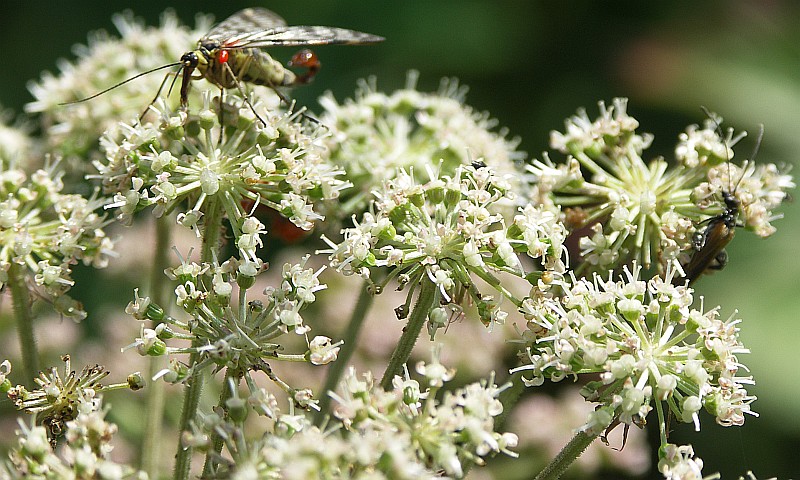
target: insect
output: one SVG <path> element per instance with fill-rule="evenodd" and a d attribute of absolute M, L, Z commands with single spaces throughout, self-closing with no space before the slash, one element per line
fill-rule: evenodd
<path fill-rule="evenodd" d="M 77 103 L 92 99 L 139 77 L 162 69 L 179 66 L 182 77 L 180 92 L 180 103 L 182 108 L 187 108 L 190 81 L 204 78 L 222 90 L 236 87 L 246 98 L 243 83 L 250 83 L 275 88 L 294 86 L 310 82 L 320 69 L 320 63 L 315 53 L 305 49 L 294 55 L 288 66 L 307 69 L 303 74 L 297 75 L 260 49 L 275 46 L 305 46 L 335 44 L 369 44 L 384 41 L 383 37 L 341 28 L 318 26 L 288 26 L 283 18 L 271 11 L 263 8 L 247 8 L 236 13 L 212 28 L 198 43 L 197 48 L 182 55 L 180 61 L 161 66 L 136 75 L 94 95 L 71 103 Z M 158 98 L 166 80 L 165 78 L 153 102 Z M 289 102 L 278 92 L 282 100 Z"/>
<path fill-rule="evenodd" d="M 725 190 L 721 192 L 724 205 L 723 212 L 705 221 L 705 228 L 695 233 L 693 240 L 694 251 L 690 259 L 683 267 L 685 277 L 673 279 L 675 284 L 681 284 L 687 280 L 690 285 L 708 270 L 721 270 L 728 263 L 728 256 L 725 248 L 731 241 L 735 234 L 735 228 L 739 226 L 738 219 L 742 207 L 741 202 L 736 196 L 736 190 L 746 174 L 748 166 L 744 165 L 740 179 L 730 192 Z M 722 138 L 721 127 L 713 115 L 704 108 L 705 114 L 715 122 L 718 135 Z M 763 126 L 762 126 L 751 158 L 754 158 L 759 148 L 763 133 Z M 730 159 L 728 159 L 728 179 L 731 179 Z"/>

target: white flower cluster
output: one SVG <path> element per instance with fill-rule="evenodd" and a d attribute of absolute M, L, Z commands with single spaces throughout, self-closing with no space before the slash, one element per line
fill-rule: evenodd
<path fill-rule="evenodd" d="M 224 367 L 243 374 L 251 370 L 269 370 L 268 361 L 277 360 L 307 361 L 318 365 L 328 363 L 336 359 L 339 344 L 331 344 L 327 337 L 317 337 L 308 342 L 308 352 L 304 355 L 281 354 L 282 346 L 275 341 L 290 331 L 305 338 L 310 329 L 299 312 L 315 301 L 315 294 L 326 287 L 317 280 L 321 271 L 303 268 L 308 257 L 304 257 L 300 264 L 283 266 L 281 286 L 266 288 L 263 299 L 247 299 L 247 292 L 265 267 L 259 262 L 229 260 L 220 265 L 185 261 L 179 266 L 167 271 L 168 277 L 179 282 L 175 290 L 176 302 L 190 317 L 185 321 L 164 314 L 164 309 L 135 293 L 135 299 L 126 307 L 126 312 L 138 319 L 160 322 L 155 328 L 142 327 L 141 334 L 128 348 L 136 348 L 140 354 L 153 356 L 166 355 L 173 357 L 171 367 L 158 374 L 169 382 L 181 382 L 194 371 L 213 366 L 218 369 Z M 196 353 L 196 362 L 190 365 L 179 362 L 177 356 Z M 232 304 L 231 299 L 235 284 L 239 286 L 238 299 Z M 172 340 L 190 344 L 168 346 L 167 341 Z"/>
<path fill-rule="evenodd" d="M 201 219 L 211 209 L 220 209 L 228 218 L 242 256 L 252 260 L 266 230 L 260 222 L 250 216 L 254 205 L 262 205 L 277 211 L 303 230 L 309 230 L 322 216 L 314 210 L 313 202 L 334 199 L 347 184 L 337 178 L 343 172 L 328 162 L 317 129 L 308 132 L 296 114 L 276 111 L 259 100 L 249 104 L 230 95 L 222 113 L 206 91 L 202 108 L 196 115 L 168 109 L 161 102 L 159 109 L 161 115 L 159 124 L 122 125 L 119 132 L 106 134 L 102 142 L 108 161 L 95 162 L 106 192 L 115 194 L 111 207 L 116 207 L 120 221 L 130 222 L 134 213 L 153 205 L 157 216 L 177 208 L 182 209 L 178 215 L 178 223 L 193 229 L 202 225 Z M 261 125 L 250 107 L 254 108 L 267 125 Z"/>
<path fill-rule="evenodd" d="M 111 459 L 112 441 L 117 431 L 116 425 L 105 421 L 106 409 L 102 408 L 102 398 L 88 393 L 77 398 L 74 407 L 74 416 L 63 423 L 66 440 L 61 448 L 56 449 L 48 438 L 48 432 L 45 426 L 35 425 L 29 426 L 20 421 L 20 428 L 15 432 L 17 442 L 9 454 L 10 464 L 0 463 L 0 476 L 3 480 L 37 478 L 62 479 L 99 478 L 113 480 L 129 478 L 143 480 L 148 476 L 127 465 L 118 463 Z"/>
<path fill-rule="evenodd" d="M 523 336 L 528 343 L 525 365 L 517 369 L 533 375 L 525 382 L 535 385 L 543 383 L 546 378 L 555 381 L 583 374 L 599 374 L 601 381 L 587 383 L 582 392 L 586 398 L 603 406 L 591 419 L 587 428 L 596 432 L 608 426 L 614 417 L 627 424 L 642 424 L 654 401 L 660 413 L 663 401 L 679 421 L 693 422 L 699 430 L 698 412 L 704 407 L 722 426 L 743 425 L 745 414 L 757 415 L 749 408 L 755 397 L 748 394 L 744 386 L 753 382 L 751 377 L 736 376 L 741 366 L 737 356 L 748 352 L 739 341 L 737 324 L 741 321 L 731 318 L 720 320 L 716 309 L 705 312 L 691 308 L 693 292 L 687 287 L 675 287 L 667 280 L 656 277 L 647 282 L 639 280 L 640 268 L 635 267 L 632 273 L 626 269 L 626 278 L 617 282 L 594 277 L 594 282 L 580 278 L 565 286 L 563 298 L 526 298 L 523 309 L 529 324 Z"/>
<path fill-rule="evenodd" d="M 343 230 L 344 239 L 339 245 L 328 240 L 331 266 L 344 274 L 357 274 L 369 279 L 373 270 L 385 269 L 389 275 L 382 281 L 398 278 L 402 285 L 415 285 L 424 279 L 436 284 L 440 298 L 447 302 L 459 303 L 465 293 L 476 302 L 484 324 L 502 323 L 507 314 L 498 308 L 500 303 L 492 295 L 480 293 L 471 277 L 478 277 L 516 304 L 520 304 L 495 275 L 505 273 L 525 278 L 529 275 L 518 255 L 523 252 L 538 262 L 540 269 L 561 275 L 565 268 L 563 243 L 566 232 L 553 213 L 528 205 L 515 216 L 511 225 L 507 226 L 502 215 L 493 212 L 495 204 L 512 197 L 508 182 L 493 169 L 482 165 L 458 166 L 453 176 L 438 176 L 428 167 L 429 182 L 419 183 L 413 174 L 402 171 L 386 182 L 384 188 L 376 194 L 375 213 L 367 213 L 355 227 Z M 535 285 L 543 272 L 537 272 L 529 280 Z"/>

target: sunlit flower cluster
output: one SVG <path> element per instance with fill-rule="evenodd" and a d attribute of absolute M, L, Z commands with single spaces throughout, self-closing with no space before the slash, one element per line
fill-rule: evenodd
<path fill-rule="evenodd" d="M 639 280 L 640 268 L 636 266 L 632 272 L 625 269 L 625 279 L 616 282 L 595 276 L 593 280 L 579 279 L 564 287 L 564 297 L 526 299 L 523 309 L 529 326 L 523 335 L 528 345 L 524 356 L 526 364 L 517 369 L 530 376 L 524 380 L 530 385 L 541 385 L 546 378 L 555 381 L 584 374 L 599 374 L 601 380 L 588 383 L 581 392 L 590 401 L 599 403 L 602 407 L 595 412 L 585 428 L 596 433 L 609 426 L 614 419 L 627 424 L 641 424 L 655 403 L 662 433 L 666 430 L 662 401 L 678 421 L 693 422 L 699 430 L 699 411 L 704 408 L 723 426 L 742 425 L 746 414 L 756 415 L 749 406 L 756 398 L 746 392 L 745 385 L 754 383 L 751 376 L 736 376 L 742 367 L 737 356 L 748 352 L 738 339 L 738 318 L 719 319 L 719 309 L 705 311 L 692 308 L 692 290 L 685 286 L 677 287 L 657 276 L 647 282 Z"/>
<path fill-rule="evenodd" d="M 44 296 L 52 302 L 59 313 L 77 320 L 83 319 L 86 315 L 81 305 L 65 293 L 75 284 L 71 276 L 72 266 L 79 262 L 99 268 L 104 268 L 113 252 L 113 243 L 103 230 L 108 223 L 104 215 L 96 213 L 102 208 L 102 201 L 94 196 L 88 199 L 78 195 L 62 193 L 61 173 L 57 173 L 54 167 L 34 172 L 29 178 L 23 170 L 10 168 L 0 159 L 0 288 L 10 281 L 20 281 L 29 276 Z"/>
<path fill-rule="evenodd" d="M 278 360 L 326 364 L 336 359 L 339 344 L 334 344 L 326 337 L 317 337 L 307 342 L 308 350 L 303 354 L 295 355 L 284 353 L 278 338 L 290 332 L 307 338 L 310 327 L 305 324 L 300 311 L 315 301 L 317 292 L 325 288 L 318 280 L 319 271 L 304 268 L 306 257 L 297 265 L 286 264 L 283 268 L 280 287 L 266 289 L 262 298 L 248 298 L 248 291 L 265 267 L 260 261 L 229 260 L 221 265 L 183 261 L 181 265 L 166 271 L 169 277 L 179 283 L 174 292 L 176 303 L 189 317 L 184 320 L 164 314 L 164 308 L 135 293 L 135 299 L 126 307 L 126 312 L 141 320 L 152 320 L 160 323 L 154 328 L 142 327 L 141 334 L 129 348 L 136 348 L 140 354 L 153 356 L 168 355 L 172 358 L 170 367 L 158 375 L 168 382 L 181 382 L 194 372 L 209 367 L 219 370 L 224 368 L 243 376 L 250 371 L 262 371 L 275 380 L 267 362 Z M 196 359 L 191 365 L 178 359 L 194 352 Z M 237 285 L 238 291 L 232 300 Z"/>
<path fill-rule="evenodd" d="M 516 305 L 520 304 L 495 275 L 504 273 L 526 278 L 535 286 L 543 271 L 560 274 L 564 271 L 564 229 L 554 214 L 529 205 L 522 209 L 508 227 L 502 215 L 492 212 L 494 204 L 513 197 L 508 182 L 491 168 L 477 164 L 457 167 L 454 176 L 438 175 L 431 166 L 426 170 L 429 180 L 423 183 L 412 173 L 400 171 L 395 178 L 386 181 L 383 190 L 376 192 L 375 213 L 366 213 L 354 227 L 343 230 L 344 240 L 337 245 L 329 240 L 331 265 L 340 272 L 371 278 L 376 270 L 384 270 L 387 275 L 377 277 L 383 286 L 391 279 L 397 278 L 401 285 L 416 285 L 423 281 L 435 283 L 441 303 L 461 303 L 465 295 L 476 303 L 483 322 L 487 325 L 503 322 L 507 314 L 499 308 L 502 298 L 509 298 Z M 519 257 L 521 252 L 538 262 L 540 271 L 531 276 Z M 480 278 L 492 287 L 500 297 L 480 292 L 472 277 Z M 441 318 L 440 326 L 446 325 L 447 313 L 430 318 Z"/>
<path fill-rule="evenodd" d="M 298 115 L 277 110 L 277 102 L 270 107 L 260 100 L 248 103 L 229 94 L 221 112 L 208 91 L 197 114 L 171 110 L 159 102 L 160 120 L 156 124 L 121 125 L 119 132 L 107 134 L 102 141 L 108 162 L 96 162 L 106 192 L 115 194 L 113 205 L 121 221 L 130 222 L 134 213 L 153 205 L 157 216 L 179 208 L 178 223 L 193 229 L 203 225 L 202 217 L 209 214 L 227 216 L 242 256 L 252 259 L 266 229 L 250 214 L 254 204 L 264 205 L 275 210 L 302 229 L 309 230 L 322 216 L 314 210 L 313 202 L 336 198 L 346 184 L 337 178 L 341 171 L 328 162 L 316 127 L 301 123 Z M 220 129 L 220 117 L 225 128 Z"/>
<path fill-rule="evenodd" d="M 520 163 L 525 155 L 517 150 L 518 140 L 508 140 L 504 129 L 494 130 L 498 122 L 484 113 L 478 113 L 464 103 L 467 88 L 458 85 L 455 80 L 443 80 L 438 92 L 432 93 L 421 92 L 416 89 L 417 72 L 410 72 L 405 88 L 389 94 L 378 92 L 374 79 L 362 82 L 354 98 L 338 103 L 330 92 L 318 100 L 325 110 L 321 117 L 322 123 L 330 127 L 332 132 L 328 142 L 334 162 L 345 169 L 348 180 L 354 184 L 354 188 L 346 192 L 331 214 L 345 220 L 352 214 L 361 214 L 367 207 L 373 190 L 380 187 L 383 181 L 394 177 L 399 169 L 421 171 L 433 162 L 441 162 L 440 174 L 452 176 L 457 168 L 479 158 L 502 175 L 512 174 L 509 180 L 513 188 L 520 192 L 524 182 L 520 181 Z"/>
<path fill-rule="evenodd" d="M 102 397 L 90 394 L 76 398 L 74 405 L 74 415 L 63 424 L 66 441 L 62 448 L 57 449 L 48 440 L 48 430 L 42 425 L 28 425 L 20 421 L 20 427 L 15 433 L 17 442 L 9 454 L 10 464 L 0 463 L 0 479 L 10 479 L 48 478 L 53 479 L 121 479 L 128 478 L 145 479 L 147 475 L 127 465 L 118 463 L 111 459 L 112 441 L 117 431 L 116 425 L 105 421 L 106 409 L 102 408 Z"/>
<path fill-rule="evenodd" d="M 50 148 L 68 158 L 77 157 L 84 159 L 95 158 L 98 152 L 98 140 L 105 130 L 113 127 L 119 121 L 132 121 L 145 111 L 156 95 L 166 72 L 149 74 L 112 90 L 101 99 L 68 105 L 62 103 L 83 99 L 148 70 L 177 61 L 184 52 L 191 50 L 210 25 L 209 18 L 198 17 L 198 24 L 194 30 L 180 25 L 174 12 L 168 11 L 163 14 L 160 27 L 146 27 L 129 13 L 114 15 L 113 21 L 122 38 L 115 38 L 104 32 L 97 32 L 91 35 L 87 46 L 79 45 L 74 48 L 79 60 L 72 62 L 62 60 L 59 64 L 60 74 L 45 73 L 39 82 L 31 85 L 30 89 L 36 100 L 26 106 L 27 112 L 42 113 L 42 123 L 47 129 L 47 140 Z M 76 162 L 74 166 L 83 170 L 87 167 Z"/>
<path fill-rule="evenodd" d="M 588 275 L 635 261 L 649 269 L 654 264 L 662 273 L 670 263 L 678 270 L 681 253 L 688 254 L 698 245 L 694 239 L 711 218 L 721 214 L 726 207 L 722 192 L 732 193 L 741 205 L 740 223 L 766 237 L 775 231 L 769 221 L 779 217 L 772 212 L 786 197 L 786 190 L 795 186 L 786 172 L 771 164 L 756 167 L 751 161 L 743 168 L 732 164 L 733 147 L 744 134 L 734 137 L 731 129 L 723 138 L 719 126 L 721 119 L 716 116 L 707 120 L 704 127 L 690 126 L 680 137 L 675 152 L 676 166 L 659 157 L 647 162 L 642 156 L 653 140 L 653 135 L 636 133 L 639 122 L 627 114 L 627 99 L 616 98 L 610 108 L 600 101 L 600 116 L 592 122 L 583 109 L 566 121 L 566 132 L 551 132 L 551 147 L 568 156 L 564 163 L 556 164 L 546 156 L 543 161 L 537 160 L 529 168 L 536 178 L 536 188 L 539 193 L 564 209 L 567 226 L 573 231 L 586 227 L 591 229 L 580 238 L 580 249 L 583 263 L 576 268 L 577 274 Z"/>
<path fill-rule="evenodd" d="M 368 374 L 359 377 L 352 367 L 341 384 L 339 393 L 331 393 L 338 404 L 334 419 L 330 419 L 324 431 L 310 423 L 306 417 L 291 410 L 288 414 L 280 412 L 276 398 L 262 390 L 252 392 L 248 398 L 239 398 L 235 392 L 226 405 L 229 413 L 225 418 L 215 413 L 204 415 L 184 437 L 184 444 L 201 450 L 210 448 L 212 435 L 221 435 L 230 458 L 218 457 L 216 474 L 226 478 L 267 478 L 304 479 L 344 478 L 406 479 L 440 478 L 439 471 L 451 478 L 462 478 L 468 465 L 482 465 L 487 457 L 500 453 L 514 456 L 510 449 L 517 445 L 516 434 L 494 432 L 494 419 L 504 410 L 497 397 L 502 390 L 490 380 L 445 393 L 438 399 L 436 393 L 451 379 L 454 372 L 435 361 L 430 364 L 420 363 L 417 368 L 427 383 L 425 387 L 408 377 L 396 377 L 391 391 L 383 391 Z M 242 412 L 249 409 L 274 421 L 271 433 L 262 436 L 245 435 Z M 244 438 L 258 438 L 246 442 Z"/>

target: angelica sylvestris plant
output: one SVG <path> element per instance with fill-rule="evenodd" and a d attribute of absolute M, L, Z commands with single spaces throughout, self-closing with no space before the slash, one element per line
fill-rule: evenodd
<path fill-rule="evenodd" d="M 288 105 L 270 88 L 248 84 L 222 92 L 198 78 L 184 108 L 166 90 L 151 104 L 161 77 L 142 77 L 73 107 L 58 104 L 84 98 L 150 68 L 173 62 L 207 30 L 191 31 L 166 14 L 160 28 L 147 28 L 126 16 L 116 17 L 122 40 L 99 35 L 79 50 L 80 59 L 32 86 L 42 139 L 2 124 L 0 136 L 0 284 L 11 293 L 23 346 L 24 379 L 14 386 L 10 361 L 0 362 L 0 389 L 26 414 L 0 466 L 0 478 L 154 478 L 173 467 L 173 478 L 461 478 L 499 455 L 515 458 L 525 451 L 513 427 L 500 425 L 522 388 L 567 380 L 578 383 L 593 412 L 572 426 L 578 433 L 536 478 L 558 478 L 587 445 L 618 429 L 659 428 L 658 469 L 666 479 L 703 479 L 703 462 L 691 446 L 669 441 L 669 418 L 699 428 L 708 413 L 722 426 L 740 426 L 755 411 L 739 333 L 746 324 L 726 308 L 707 308 L 690 287 L 683 268 L 719 238 L 718 225 L 736 224 L 765 237 L 775 233 L 776 210 L 794 184 L 784 168 L 734 159 L 733 148 L 744 135 L 722 130 L 716 115 L 680 134 L 673 161 L 647 158 L 652 135 L 640 133 L 624 99 L 616 99 L 592 122 L 583 110 L 568 120 L 565 133 L 553 132 L 550 146 L 565 156 L 560 164 L 546 155 L 520 172 L 523 155 L 493 119 L 464 105 L 465 89 L 448 79 L 437 93 L 418 92 L 413 72 L 404 89 L 384 95 L 373 80 L 362 82 L 354 98 L 339 102 L 326 93 L 319 116 Z M 151 213 L 157 220 L 150 281 L 133 285 L 130 304 L 116 307 L 140 323 L 121 345 L 120 366 L 138 353 L 149 361 L 147 374 L 132 373 L 125 382 L 106 384 L 110 368 L 95 364 L 75 373 L 66 355 L 64 374 L 53 367 L 37 375 L 33 300 L 46 299 L 62 314 L 78 319 L 94 315 L 69 296 L 75 264 L 106 265 L 113 245 L 104 230 L 111 220 L 134 227 L 121 235 L 142 235 L 136 227 Z M 485 372 L 483 380 L 460 378 L 446 363 L 447 349 L 437 343 L 429 360 L 409 366 L 418 336 L 438 339 L 474 323 L 486 331 L 485 341 L 509 342 L 521 361 L 504 372 Z M 128 465 L 110 458 L 116 426 L 106 421 L 108 390 L 143 391 L 142 460 Z M 264 248 L 271 233 L 257 215 L 266 207 L 307 232 L 320 225 L 325 245 L 303 246 L 314 253 Z M 396 339 L 381 329 L 392 357 L 370 359 L 383 370 L 356 372 L 360 333 L 379 328 L 366 320 L 370 309 L 403 325 Z M 345 330 L 338 332 L 330 319 L 352 299 L 331 296 L 324 285 L 344 281 L 353 276 L 363 284 Z M 94 166 L 95 195 L 58 169 L 68 160 Z M 395 288 L 400 293 L 393 310 L 379 311 L 372 298 Z M 198 250 L 169 237 L 175 229 L 190 229 Z M 177 422 L 174 439 L 160 429 L 166 408 Z M 181 385 L 164 403 L 159 396 L 165 383 Z M 204 387 L 219 399 L 209 402 Z M 269 265 L 281 253 L 289 258 Z"/>

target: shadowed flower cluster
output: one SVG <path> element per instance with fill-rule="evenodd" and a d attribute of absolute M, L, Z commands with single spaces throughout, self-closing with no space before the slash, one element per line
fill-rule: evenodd
<path fill-rule="evenodd" d="M 165 315 L 163 307 L 135 294 L 135 300 L 128 305 L 125 311 L 138 319 L 160 322 L 155 328 L 142 328 L 141 336 L 128 348 L 135 347 L 141 355 L 157 356 L 166 355 L 171 357 L 170 367 L 157 375 L 170 383 L 182 382 L 195 372 L 212 367 L 216 371 L 227 369 L 227 374 L 237 378 L 248 375 L 250 371 L 262 371 L 293 395 L 298 392 L 274 377 L 268 362 L 276 361 L 308 362 L 317 365 L 326 364 L 336 359 L 339 345 L 332 345 L 329 338 L 319 336 L 307 342 L 308 350 L 303 354 L 297 355 L 282 353 L 283 347 L 278 341 L 279 337 L 291 332 L 306 338 L 311 328 L 304 324 L 300 311 L 315 301 L 317 292 L 326 287 L 318 282 L 319 271 L 303 268 L 307 257 L 297 265 L 284 264 L 281 285 L 277 288 L 267 288 L 262 299 L 248 298 L 248 290 L 254 285 L 256 278 L 266 267 L 259 262 L 239 261 L 232 259 L 220 265 L 185 261 L 180 266 L 167 270 L 168 276 L 179 283 L 175 290 L 176 303 L 189 316 L 185 320 Z M 177 357 L 193 354 L 194 363 L 180 362 Z M 239 288 L 235 301 L 231 302 L 235 285 Z M 168 342 L 178 344 L 169 347 Z"/>
<path fill-rule="evenodd" d="M 10 282 L 20 282 L 30 276 L 43 296 L 52 302 L 59 313 L 76 320 L 85 319 L 86 313 L 81 305 L 65 293 L 75 284 L 71 276 L 73 265 L 79 262 L 99 268 L 104 268 L 113 252 L 113 243 L 103 230 L 108 222 L 104 215 L 96 213 L 102 206 L 102 201 L 95 196 L 86 198 L 79 195 L 62 193 L 61 173 L 57 173 L 54 167 L 47 170 L 38 170 L 28 177 L 24 171 L 9 167 L 0 158 L 0 289 Z"/>

